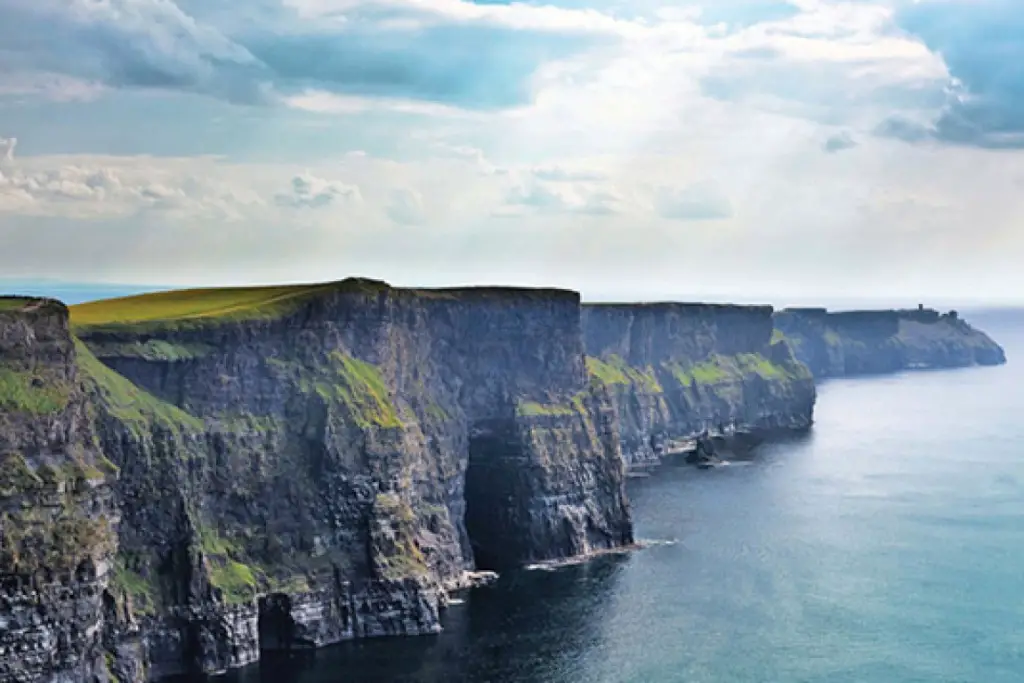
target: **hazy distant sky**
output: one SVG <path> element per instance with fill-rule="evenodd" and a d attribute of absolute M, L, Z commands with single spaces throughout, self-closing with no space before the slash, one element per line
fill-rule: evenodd
<path fill-rule="evenodd" d="M 704 2 L 641 0 L 560 0 L 550 3 L 450 0 L 0 0 L 0 277 L 194 285 L 332 279 L 360 275 L 425 286 L 478 282 L 573 287 L 592 297 L 810 300 L 843 297 L 1024 301 L 1024 4 L 1018 0 L 831 1 L 719 0 Z"/>

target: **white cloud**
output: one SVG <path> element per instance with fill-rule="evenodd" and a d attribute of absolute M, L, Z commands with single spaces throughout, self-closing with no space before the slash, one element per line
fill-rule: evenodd
<path fill-rule="evenodd" d="M 692 221 L 703 221 L 730 218 L 734 211 L 731 203 L 713 183 L 699 183 L 683 188 L 658 188 L 655 193 L 654 204 L 655 209 L 660 216 L 669 220 Z"/>
<path fill-rule="evenodd" d="M 292 178 L 289 190 L 275 195 L 275 202 L 280 206 L 292 208 L 321 209 L 336 203 L 360 202 L 362 198 L 358 186 L 348 184 L 338 181 L 331 181 L 305 173 Z"/>
<path fill-rule="evenodd" d="M 419 225 L 425 222 L 425 215 L 423 197 L 417 190 L 408 188 L 400 188 L 392 192 L 389 204 L 386 209 L 387 215 L 395 222 L 402 225 Z"/>
<path fill-rule="evenodd" d="M 571 9 L 548 5 L 535 5 L 519 2 L 504 4 L 480 4 L 464 0 L 285 0 L 286 5 L 295 8 L 304 18 L 344 20 L 348 14 L 369 7 L 392 12 L 399 10 L 410 14 L 398 26 L 415 28 L 439 22 L 472 22 L 523 30 L 571 32 L 593 32 L 635 36 L 644 30 L 641 24 L 612 17 L 595 9 Z"/>
<path fill-rule="evenodd" d="M 468 118 L 478 116 L 474 112 L 456 107 L 408 99 L 385 97 L 371 97 L 348 95 L 341 95 L 323 91 L 308 90 L 300 94 L 283 97 L 282 101 L 289 107 L 316 113 L 348 115 L 376 111 L 389 111 L 398 113 L 415 114 L 426 116 Z"/>
<path fill-rule="evenodd" d="M 520 216 L 535 212 L 568 213 L 596 216 L 608 216 L 629 211 L 630 203 L 626 196 L 611 183 L 601 182 L 574 181 L 571 175 L 565 172 L 552 174 L 552 168 L 536 172 L 514 172 L 514 181 L 505 196 L 505 203 L 494 211 L 497 216 Z M 591 178 L 601 175 L 595 173 Z"/>
<path fill-rule="evenodd" d="M 17 138 L 6 138 L 0 137 L 0 162 L 13 163 L 14 157 L 14 153 L 17 143 Z"/>

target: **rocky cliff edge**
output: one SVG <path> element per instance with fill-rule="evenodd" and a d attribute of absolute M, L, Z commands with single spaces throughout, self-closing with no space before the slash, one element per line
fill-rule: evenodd
<path fill-rule="evenodd" d="M 825 309 L 785 309 L 775 314 L 775 324 L 779 334 L 787 339 L 794 349 L 796 356 L 809 367 L 816 377 L 821 378 L 896 372 L 900 370 L 965 367 L 975 365 L 998 365 L 1007 362 L 1004 350 L 985 333 L 973 327 L 954 311 L 943 313 L 922 306 L 917 309 L 829 312 Z"/>

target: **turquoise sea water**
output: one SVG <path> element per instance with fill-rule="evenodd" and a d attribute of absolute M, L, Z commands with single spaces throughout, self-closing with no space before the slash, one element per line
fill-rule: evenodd
<path fill-rule="evenodd" d="M 666 466 L 655 477 L 630 482 L 639 537 L 678 542 L 566 569 L 512 573 L 449 611 L 442 636 L 348 644 L 299 658 L 270 660 L 229 677 L 253 683 L 405 682 L 410 683 L 499 682 L 576 683 L 664 682 L 809 683 L 1020 683 L 1024 678 L 1024 363 L 1024 329 L 997 319 L 985 322 L 1010 355 L 1008 366 L 825 382 L 820 388 L 816 426 L 808 438 L 764 447 L 754 462 L 708 471 Z"/>

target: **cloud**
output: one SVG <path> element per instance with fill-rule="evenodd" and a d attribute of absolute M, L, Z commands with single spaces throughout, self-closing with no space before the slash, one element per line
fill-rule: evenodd
<path fill-rule="evenodd" d="M 921 143 L 935 138 L 937 131 L 933 125 L 910 119 L 903 116 L 893 115 L 882 120 L 873 131 L 877 136 L 897 139 L 910 143 Z"/>
<path fill-rule="evenodd" d="M 844 131 L 828 137 L 824 142 L 822 146 L 823 150 L 828 153 L 836 153 L 856 147 L 857 143 L 849 131 Z"/>
<path fill-rule="evenodd" d="M 583 179 L 605 178 L 599 174 L 582 172 L 575 174 L 565 171 L 554 173 L 552 168 L 527 173 L 526 177 L 517 177 L 507 192 L 504 203 L 496 210 L 495 215 L 506 216 L 521 216 L 527 213 L 542 213 L 557 214 L 564 213 L 595 216 L 609 216 L 625 212 L 630 208 L 630 201 L 608 182 L 578 182 Z"/>
<path fill-rule="evenodd" d="M 994 148 L 1024 148 L 1024 13 L 1018 0 L 926 0 L 902 5 L 895 15 L 896 21 L 903 30 L 921 38 L 926 46 L 941 56 L 948 68 L 950 77 L 947 90 L 948 103 L 927 132 L 940 141 Z"/>
<path fill-rule="evenodd" d="M 418 225 L 424 223 L 425 215 L 422 196 L 416 189 L 402 188 L 392 192 L 386 211 L 387 215 L 395 222 L 402 225 Z"/>
<path fill-rule="evenodd" d="M 6 138 L 0 137 L 0 162 L 5 162 L 12 163 L 14 160 L 14 152 L 18 142 L 17 138 Z"/>
<path fill-rule="evenodd" d="M 338 202 L 357 202 L 361 200 L 361 195 L 358 186 L 350 185 L 337 181 L 330 181 L 308 174 L 302 174 L 293 177 L 288 191 L 275 194 L 274 201 L 279 206 L 300 209 L 318 209 L 326 207 Z"/>
<path fill-rule="evenodd" d="M 731 203 L 712 183 L 702 182 L 682 188 L 660 188 L 655 192 L 654 207 L 659 216 L 670 220 L 687 221 L 704 221 L 730 218 L 733 214 L 733 208 Z"/>
<path fill-rule="evenodd" d="M 555 166 L 533 168 L 533 174 L 537 179 L 555 182 L 603 181 L 607 179 L 607 174 L 596 170 L 576 170 Z"/>
<path fill-rule="evenodd" d="M 93 220 L 153 213 L 228 221 L 240 219 L 247 210 L 264 205 L 258 195 L 241 187 L 223 183 L 214 178 L 192 173 L 173 163 L 163 165 L 118 158 L 88 158 L 74 159 L 46 158 L 21 161 L 14 158 L 14 137 L 0 142 L 0 149 L 5 149 L 4 173 L 0 173 L 0 213 L 31 216 L 58 217 L 75 220 Z"/>
<path fill-rule="evenodd" d="M 119 87 L 156 88 L 217 94 L 233 101 L 257 101 L 260 97 L 260 82 L 252 77 L 260 71 L 261 66 L 248 50 L 208 24 L 199 23 L 171 0 L 5 0 L 0 6 L 0 43 L 3 47 L 5 67 L 10 72 L 40 72 Z"/>
<path fill-rule="evenodd" d="M 644 27 L 591 10 L 526 5 L 480 5 L 462 0 L 258 3 L 247 7 L 245 18 L 218 5 L 177 0 L 4 0 L 0 5 L 0 38 L 6 71 L 23 86 L 7 88 L 7 92 L 66 93 L 75 82 L 82 95 L 101 87 L 156 89 L 200 93 L 239 103 L 312 105 L 308 93 L 418 100 L 482 110 L 518 105 L 530 100 L 530 76 L 544 63 L 614 41 Z M 41 73 L 51 79 L 63 79 L 64 88 L 37 85 Z"/>

